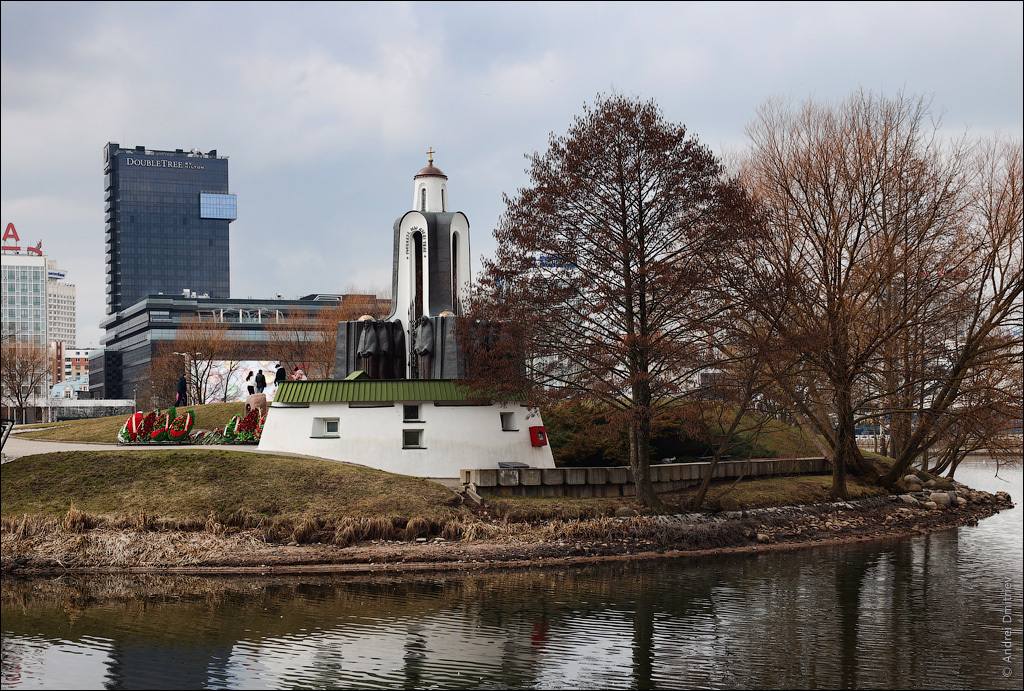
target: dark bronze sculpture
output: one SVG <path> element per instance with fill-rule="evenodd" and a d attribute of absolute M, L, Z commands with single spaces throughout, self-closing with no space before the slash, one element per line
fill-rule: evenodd
<path fill-rule="evenodd" d="M 378 335 L 376 325 L 372 319 L 367 319 L 362 322 L 362 327 L 357 352 L 360 362 L 361 369 L 373 378 L 377 378 L 377 364 L 379 349 Z"/>
<path fill-rule="evenodd" d="M 382 379 L 388 379 L 392 378 L 392 363 L 391 352 L 390 323 L 383 319 L 376 320 L 376 326 L 378 341 L 378 377 Z"/>
<path fill-rule="evenodd" d="M 397 379 L 406 379 L 406 356 L 404 327 L 402 321 L 396 320 L 391 323 L 393 332 L 392 343 L 392 376 Z"/>
<path fill-rule="evenodd" d="M 417 356 L 417 379 L 431 379 L 431 367 L 434 347 L 433 342 L 433 328 L 429 318 L 425 316 L 417 318 L 413 348 Z"/>

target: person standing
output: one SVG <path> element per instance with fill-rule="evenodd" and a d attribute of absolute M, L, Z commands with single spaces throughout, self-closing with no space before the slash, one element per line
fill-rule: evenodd
<path fill-rule="evenodd" d="M 175 407 L 187 405 L 187 383 L 184 373 L 179 379 L 177 383 L 177 394 L 175 402 Z"/>
<path fill-rule="evenodd" d="M 279 385 L 283 382 L 287 380 L 287 374 L 286 370 L 282 364 L 278 363 L 276 366 L 276 371 L 274 383 L 275 387 Z"/>
<path fill-rule="evenodd" d="M 254 373 L 251 371 L 249 371 L 245 381 L 248 395 L 253 395 L 255 392 L 255 386 Z"/>
<path fill-rule="evenodd" d="M 267 384 L 265 376 L 263 374 L 262 370 L 259 370 L 256 375 L 255 379 L 256 391 L 257 393 L 262 394 L 265 389 Z"/>

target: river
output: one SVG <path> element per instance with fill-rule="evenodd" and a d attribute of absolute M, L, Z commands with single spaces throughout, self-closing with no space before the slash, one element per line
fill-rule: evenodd
<path fill-rule="evenodd" d="M 797 551 L 565 568 L 415 576 L 194 577 L 128 576 L 18 580 L 4 577 L 2 607 L 2 688 L 390 688 L 876 688 L 1021 689 L 1023 513 L 1019 504 L 974 526 L 928 535 L 840 547 L 809 548 Z M 978 462 L 960 468 L 956 478 L 978 489 L 1008 491 L 1018 503 L 1024 495 L 1020 468 L 994 473 L 994 465 Z"/>

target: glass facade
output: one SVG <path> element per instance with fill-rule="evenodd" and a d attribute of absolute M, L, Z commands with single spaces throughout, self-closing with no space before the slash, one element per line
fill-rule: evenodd
<path fill-rule="evenodd" d="M 236 195 L 232 194 L 222 194 L 200 193 L 200 217 L 206 219 L 220 219 L 235 220 L 237 217 L 237 210 Z"/>
<path fill-rule="evenodd" d="M 228 160 L 215 152 L 146 150 L 143 146 L 129 150 L 111 142 L 105 149 L 105 237 L 107 288 L 107 314 L 113 314 L 123 310 L 148 295 L 160 293 L 181 295 L 186 290 L 213 298 L 228 298 L 230 290 L 229 252 L 229 225 L 236 215 L 235 196 L 228 192 Z"/>

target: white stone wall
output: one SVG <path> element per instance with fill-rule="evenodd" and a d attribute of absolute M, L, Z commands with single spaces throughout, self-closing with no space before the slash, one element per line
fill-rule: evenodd
<path fill-rule="evenodd" d="M 499 461 L 516 461 L 538 468 L 555 468 L 550 445 L 535 447 L 531 445 L 529 426 L 544 426 L 538 411 L 522 406 L 435 406 L 431 401 L 373 408 L 349 407 L 347 403 L 313 404 L 303 408 L 273 405 L 269 412 L 259 447 L 261 451 L 295 453 L 365 465 L 389 472 L 421 477 L 458 478 L 463 468 L 497 468 Z M 313 434 L 316 420 L 338 418 L 338 437 L 317 437 Z M 403 432 L 407 430 L 423 430 L 423 448 L 403 448 Z M 420 405 L 420 422 L 408 422 L 403 419 L 404 405 Z M 501 416 L 502 412 L 514 414 L 516 431 L 503 431 Z"/>

